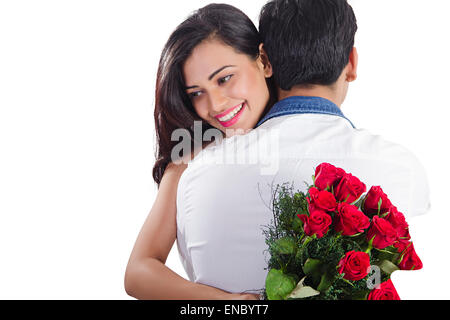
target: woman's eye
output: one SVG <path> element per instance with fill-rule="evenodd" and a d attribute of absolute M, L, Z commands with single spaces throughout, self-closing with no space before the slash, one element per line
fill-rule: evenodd
<path fill-rule="evenodd" d="M 197 91 L 195 92 L 189 93 L 189 95 L 192 99 L 193 98 L 197 97 L 201 95 L 201 91 Z"/>
<path fill-rule="evenodd" d="M 230 75 L 226 76 L 222 78 L 219 79 L 219 84 L 221 84 L 229 81 L 233 75 Z"/>

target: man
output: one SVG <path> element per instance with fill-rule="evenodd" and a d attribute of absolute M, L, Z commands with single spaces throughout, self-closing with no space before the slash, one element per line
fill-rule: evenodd
<path fill-rule="evenodd" d="M 349 83 L 357 78 L 358 51 L 353 47 L 357 25 L 353 11 L 346 0 L 272 0 L 263 7 L 260 17 L 260 31 L 264 45 L 273 69 L 274 79 L 278 87 L 279 100 L 251 133 L 224 140 L 221 146 L 207 148 L 190 163 L 179 182 L 177 201 L 177 242 L 181 258 L 191 280 L 232 292 L 257 292 L 264 287 L 267 264 L 263 252 L 267 248 L 262 231 L 263 226 L 269 224 L 272 217 L 270 205 L 275 184 L 292 183 L 296 190 L 306 191 L 305 181 L 311 185 L 315 168 L 322 162 L 331 163 L 358 177 L 368 186 L 381 186 L 392 202 L 407 217 L 423 214 L 429 209 L 429 196 L 427 179 L 423 168 L 414 156 L 406 149 L 363 130 L 356 129 L 340 110 L 347 93 Z M 235 163 L 224 163 L 223 159 L 236 159 L 246 154 L 260 158 Z M 264 157 L 253 148 L 268 149 Z M 269 160 L 271 170 L 266 169 Z"/>

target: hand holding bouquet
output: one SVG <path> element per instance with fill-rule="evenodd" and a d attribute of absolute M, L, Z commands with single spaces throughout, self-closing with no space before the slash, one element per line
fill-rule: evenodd
<path fill-rule="evenodd" d="M 415 251 L 409 232 L 409 228 L 404 216 L 392 203 L 380 187 L 374 186 L 366 193 L 366 185 L 351 174 L 328 163 L 322 163 L 316 169 L 313 178 L 314 184 L 308 187 L 307 195 L 301 192 L 293 193 L 291 188 L 284 185 L 276 189 L 273 201 L 274 222 L 264 232 L 270 255 L 269 270 L 266 280 L 265 297 L 270 300 L 289 299 L 334 299 L 400 300 L 389 276 L 396 270 L 416 270 L 422 268 L 422 263 Z"/>

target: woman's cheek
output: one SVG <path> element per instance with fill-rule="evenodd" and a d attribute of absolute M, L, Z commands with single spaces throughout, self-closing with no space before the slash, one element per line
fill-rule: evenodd
<path fill-rule="evenodd" d="M 210 119 L 208 119 L 208 112 L 207 108 L 204 103 L 203 101 L 203 103 L 199 101 L 199 102 L 194 103 L 194 109 L 198 116 L 202 119 L 206 121 L 210 121 Z"/>
<path fill-rule="evenodd" d="M 253 77 L 249 82 L 251 85 L 250 89 L 255 99 L 259 105 L 259 107 L 264 108 L 267 102 L 269 93 L 267 85 L 266 79 L 263 74 L 262 75 L 259 71 L 252 73 Z"/>
<path fill-rule="evenodd" d="M 255 95 L 255 91 L 256 89 L 252 83 L 251 79 L 246 75 L 242 75 L 238 78 L 236 78 L 233 84 L 230 88 L 230 96 L 236 99 L 244 100 L 252 102 L 252 95 Z"/>

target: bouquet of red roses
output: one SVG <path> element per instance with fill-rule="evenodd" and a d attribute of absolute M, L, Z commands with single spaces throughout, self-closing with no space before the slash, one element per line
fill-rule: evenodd
<path fill-rule="evenodd" d="M 264 232 L 270 257 L 264 297 L 270 300 L 291 299 L 317 299 L 334 300 L 341 299 L 396 300 L 400 299 L 390 279 L 390 275 L 397 270 L 416 270 L 422 268 L 422 263 L 415 251 L 404 216 L 392 203 L 380 187 L 374 185 L 366 194 L 366 185 L 356 177 L 328 163 L 322 163 L 316 168 L 312 186 L 308 186 L 307 194 L 300 192 L 293 193 L 291 187 L 284 185 L 278 186 L 273 199 L 274 222 Z"/>

